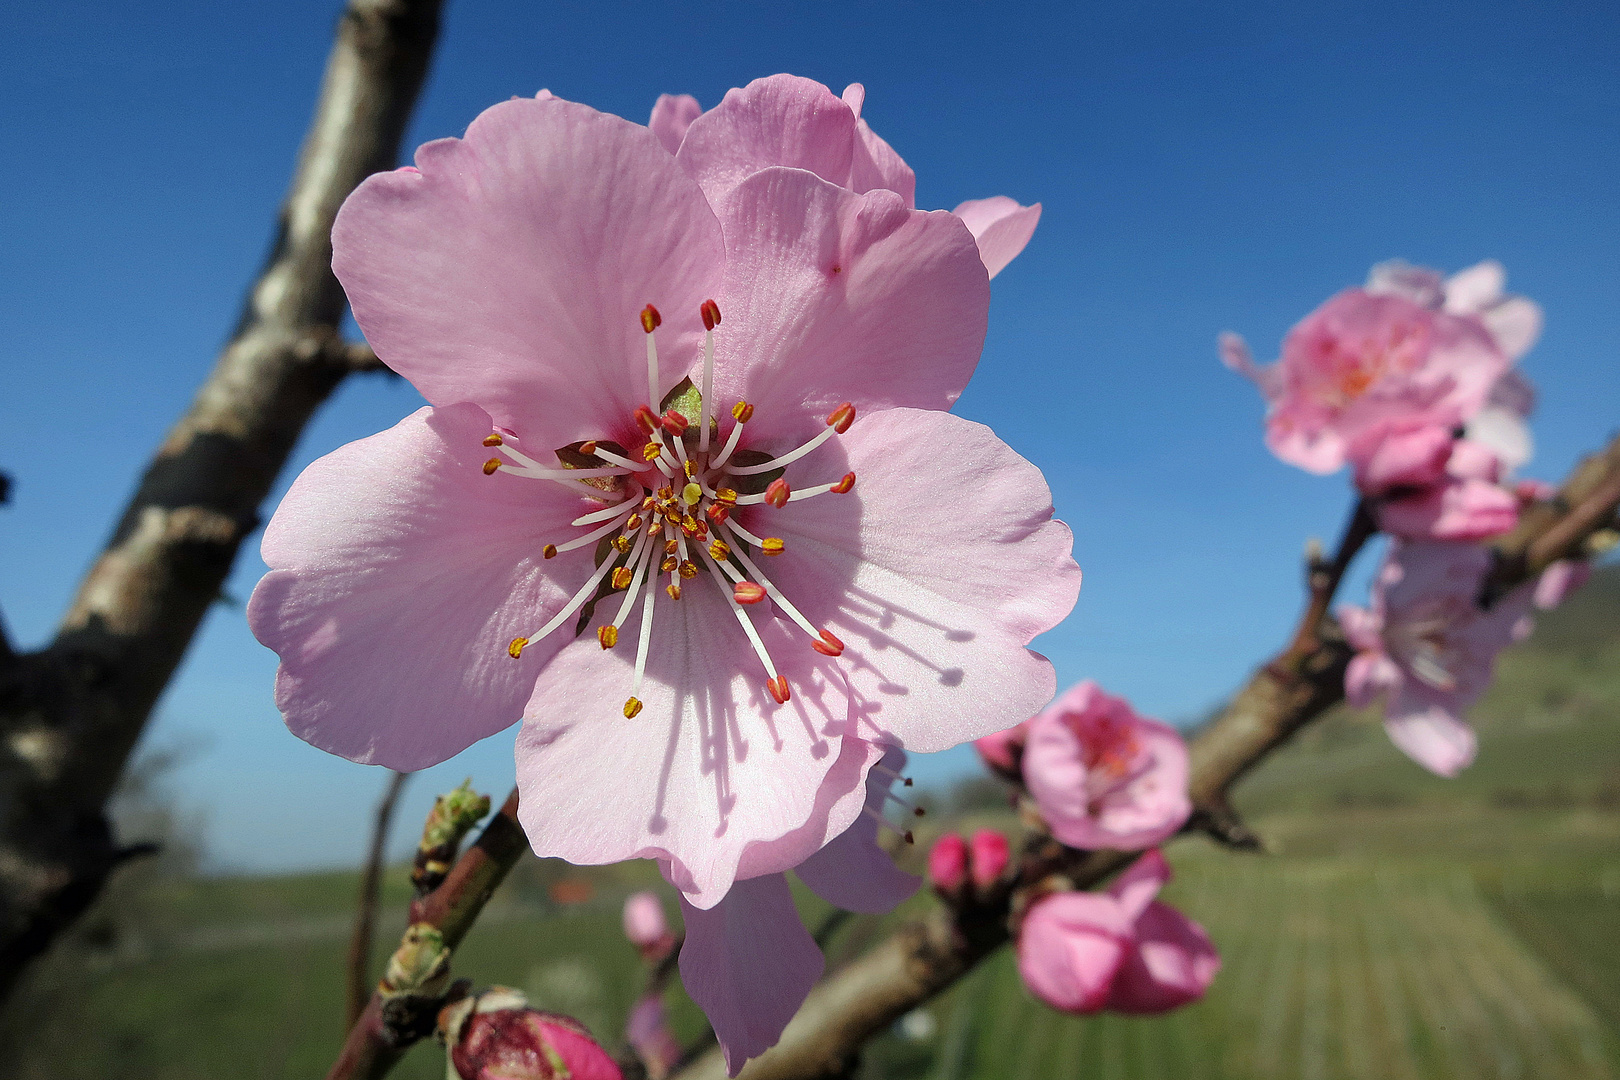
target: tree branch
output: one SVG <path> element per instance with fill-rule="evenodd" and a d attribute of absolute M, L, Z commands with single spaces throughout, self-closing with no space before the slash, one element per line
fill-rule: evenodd
<path fill-rule="evenodd" d="M 390 823 L 399 797 L 410 774 L 392 770 L 384 794 L 377 807 L 370 847 L 363 868 L 356 919 L 346 962 L 346 1023 L 352 1026 L 363 1010 L 371 992 L 370 973 L 370 958 L 375 915 Z"/>
<path fill-rule="evenodd" d="M 157 698 L 168 683 L 233 563 L 243 539 L 258 525 L 258 511 L 311 414 L 353 368 L 348 346 L 341 364 L 331 358 L 346 300 L 330 269 L 332 220 L 344 198 L 365 176 L 394 164 L 405 125 L 425 76 L 437 31 L 441 0 L 351 0 L 339 23 L 314 116 L 263 272 L 249 293 L 237 327 L 193 403 L 156 453 L 105 549 L 84 579 L 51 644 L 0 680 L 0 998 L 11 988 L 21 968 L 94 899 L 111 867 L 113 848 L 103 809 Z"/>
<path fill-rule="evenodd" d="M 1026 855 L 1013 884 L 989 903 L 955 908 L 943 906 L 900 928 L 893 936 L 816 986 L 775 1047 L 743 1068 L 742 1080 L 829 1080 L 846 1074 L 866 1041 L 950 985 L 1010 937 L 1009 921 L 1019 889 L 1058 874 L 1076 889 L 1096 885 L 1130 863 L 1136 853 L 1073 851 L 1040 839 Z M 1191 742 L 1191 791 L 1197 814 L 1248 833 L 1230 814 L 1226 796 L 1231 785 L 1305 725 L 1342 700 L 1344 672 L 1352 653 L 1326 610 L 1350 558 L 1365 540 L 1358 507 L 1334 561 L 1311 575 L 1311 600 L 1290 645 L 1257 672 L 1218 717 Z M 1555 499 L 1526 513 L 1520 528 L 1496 545 L 1502 554 L 1494 579 L 1502 593 L 1527 582 L 1554 560 L 1580 550 L 1588 537 L 1612 518 L 1620 504 L 1620 437 L 1605 452 L 1583 461 Z M 723 1080 L 727 1071 L 717 1048 L 675 1074 L 675 1080 Z"/>

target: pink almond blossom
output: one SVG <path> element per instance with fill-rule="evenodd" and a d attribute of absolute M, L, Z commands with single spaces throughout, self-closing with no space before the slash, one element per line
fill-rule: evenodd
<path fill-rule="evenodd" d="M 1105 1009 L 1130 1013 L 1160 1013 L 1201 998 L 1221 966 L 1218 953 L 1201 926 L 1154 898 L 1171 875 L 1168 864 L 1156 849 L 1143 854 L 1106 892 L 1057 892 L 1037 901 L 1025 915 L 1016 944 L 1020 974 L 1033 994 L 1059 1011 L 1084 1014 Z"/>
<path fill-rule="evenodd" d="M 1177 832 L 1192 811 L 1188 793 L 1188 756 L 1184 741 L 1174 727 L 1138 715 L 1126 700 L 1106 694 L 1089 679 L 1072 687 L 1031 721 L 1022 763 L 1025 784 L 1056 839 L 1076 848 L 1133 850 L 1151 847 Z"/>
<path fill-rule="evenodd" d="M 1501 298 L 1499 279 L 1493 295 L 1479 266 L 1447 282 L 1433 272 L 1394 263 L 1375 267 L 1367 287 L 1341 291 L 1294 327 L 1285 339 L 1280 360 L 1267 369 L 1257 366 L 1240 336 L 1223 333 L 1220 352 L 1227 365 L 1255 380 L 1269 404 L 1266 443 L 1279 458 L 1312 472 L 1329 474 L 1348 462 L 1367 465 L 1384 438 L 1421 438 L 1431 443 L 1484 410 L 1493 388 L 1535 336 L 1527 320 L 1539 326 L 1539 309 L 1521 298 Z M 1432 452 L 1412 459 L 1435 465 Z"/>
<path fill-rule="evenodd" d="M 1502 484 L 1503 474 L 1502 462 L 1491 448 L 1473 439 L 1452 439 L 1448 435 L 1449 447 L 1443 471 L 1426 486 L 1407 491 L 1391 490 L 1375 502 L 1374 514 L 1381 529 L 1396 537 L 1409 540 L 1476 541 L 1509 532 L 1517 524 L 1520 501 L 1515 492 Z"/>
<path fill-rule="evenodd" d="M 866 91 L 860 83 L 850 84 L 839 97 L 823 84 L 790 75 L 774 75 L 727 92 L 720 105 L 706 113 L 691 95 L 661 95 L 648 122 L 663 144 L 689 168 L 713 200 L 757 170 L 771 166 L 800 167 L 857 194 L 883 187 L 900 195 L 908 208 L 915 208 L 915 174 L 887 142 L 875 134 L 861 115 Z M 952 212 L 969 227 L 991 279 L 1020 253 L 1035 232 L 1042 205 L 1025 206 L 1003 195 L 960 203 Z"/>
<path fill-rule="evenodd" d="M 1026 645 L 1072 607 L 1080 577 L 1042 476 L 984 427 L 945 413 L 975 367 L 985 331 L 989 284 L 973 238 L 956 217 L 913 211 L 891 190 L 854 193 L 797 168 L 762 167 L 711 198 L 648 128 L 547 95 L 494 105 L 459 138 L 423 145 L 414 166 L 370 177 L 345 203 L 334 229 L 334 267 L 370 344 L 431 403 L 394 428 L 327 454 L 297 478 L 266 531 L 262 551 L 270 568 L 248 607 L 253 632 L 281 655 L 276 699 L 294 733 L 333 753 L 410 771 L 436 763 L 523 717 L 516 753 L 522 820 L 535 851 L 586 865 L 655 857 L 691 906 L 711 909 L 737 881 L 801 865 L 861 816 L 866 772 L 890 746 L 937 751 L 1012 724 L 1051 693 L 1051 665 Z"/>
<path fill-rule="evenodd" d="M 746 1060 L 773 1046 L 824 969 L 824 956 L 800 920 L 784 874 L 776 872 L 737 881 L 721 901 L 705 911 L 681 898 L 687 933 L 679 961 L 683 984 L 691 998 L 704 1010 L 721 1045 L 730 1075 L 735 1076 Z M 801 882 L 828 902 L 847 911 L 885 913 L 917 890 L 921 880 L 898 869 L 877 840 L 884 806 L 892 797 L 888 791 L 905 762 L 904 752 L 891 748 L 867 776 L 863 814 L 843 833 L 793 869 Z"/>
<path fill-rule="evenodd" d="M 1441 776 L 1453 776 L 1474 760 L 1477 739 L 1462 714 L 1488 688 L 1497 652 L 1528 633 L 1532 586 L 1521 587 L 1486 611 L 1476 603 L 1490 563 L 1490 551 L 1475 544 L 1393 541 L 1375 580 L 1369 609 L 1345 605 L 1338 614 L 1348 640 L 1357 651 L 1346 672 L 1346 698 L 1353 706 L 1366 707 L 1383 695 L 1386 729 L 1395 745 L 1420 764 Z"/>

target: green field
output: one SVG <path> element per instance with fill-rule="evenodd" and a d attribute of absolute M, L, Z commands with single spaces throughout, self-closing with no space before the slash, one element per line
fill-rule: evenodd
<path fill-rule="evenodd" d="M 1207 1000 L 1165 1018 L 1073 1018 L 1055 1014 L 1029 999 L 1006 952 L 869 1047 L 860 1076 L 877 1078 L 1030 1078 L 1302 1080 L 1432 1078 L 1527 1080 L 1620 1077 L 1620 571 L 1610 569 L 1503 661 L 1499 683 L 1478 709 L 1481 759 L 1458 781 L 1434 779 L 1390 749 L 1375 721 L 1348 712 L 1332 716 L 1262 767 L 1237 794 L 1271 853 L 1238 856 L 1189 839 L 1169 850 L 1178 875 L 1166 897 L 1208 927 L 1226 963 Z M 322 1076 L 341 1037 L 341 963 L 356 880 L 349 874 L 201 881 L 151 870 L 124 883 L 35 979 L 0 1025 L 9 1056 L 0 1076 L 32 1077 L 285 1078 Z M 522 865 L 457 955 L 459 973 L 525 988 L 539 1003 L 576 1014 L 611 1044 L 642 978 L 638 961 L 618 933 L 618 905 L 628 892 L 656 879 L 644 864 L 590 872 L 592 900 L 559 909 L 547 887 L 571 869 L 532 860 Z M 884 931 L 879 919 L 847 922 L 828 951 L 835 964 Z M 402 926 L 406 883 L 400 871 L 389 878 L 381 945 Z M 443 1076 L 442 1051 L 425 1044 L 395 1074 L 425 1080 Z M 701 1017 L 672 990 L 678 1024 L 690 1038 L 701 1033 Z"/>

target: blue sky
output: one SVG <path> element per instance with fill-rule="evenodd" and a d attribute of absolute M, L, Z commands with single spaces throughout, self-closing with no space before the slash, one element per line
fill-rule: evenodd
<path fill-rule="evenodd" d="M 1215 333 L 1239 329 L 1268 358 L 1291 323 L 1386 257 L 1455 269 L 1492 256 L 1547 310 L 1548 330 L 1523 367 L 1543 390 L 1534 474 L 1555 478 L 1620 424 L 1620 10 L 1604 4 L 707 4 L 451 0 L 437 60 L 408 143 L 458 133 L 485 106 L 541 88 L 640 120 L 660 91 L 691 92 L 712 106 L 728 87 L 777 70 L 868 87 L 865 116 L 916 168 L 922 207 L 1003 193 L 1046 208 L 1028 251 L 996 280 L 985 359 L 957 411 L 985 423 L 1046 471 L 1087 579 L 1073 617 L 1038 643 L 1057 665 L 1061 685 L 1089 676 L 1171 720 L 1200 714 L 1282 641 L 1299 605 L 1299 552 L 1306 536 L 1334 534 L 1348 503 L 1344 478 L 1314 479 L 1274 461 L 1261 445 L 1259 397 L 1215 360 Z M 0 365 L 0 465 L 17 481 L 13 504 L 0 511 L 0 607 L 14 636 L 29 645 L 45 640 L 150 453 L 210 367 L 261 257 L 312 106 L 337 0 L 139 4 L 64 1 L 9 7 L 0 57 Z M 275 658 L 249 636 L 239 606 L 215 609 L 150 730 L 147 745 L 188 749 L 173 782 L 183 804 L 204 814 L 213 865 L 275 869 L 355 860 L 382 775 L 309 749 L 282 728 L 270 697 Z M 294 465 L 393 423 L 419 403 L 407 384 L 376 378 L 351 381 L 308 429 Z M 468 774 L 493 793 L 511 784 L 510 735 L 492 739 L 414 783 L 403 821 L 418 820 L 431 794 Z M 263 570 L 253 542 L 228 589 L 244 599 Z M 962 750 L 920 765 L 924 778 L 943 778 L 973 766 Z"/>

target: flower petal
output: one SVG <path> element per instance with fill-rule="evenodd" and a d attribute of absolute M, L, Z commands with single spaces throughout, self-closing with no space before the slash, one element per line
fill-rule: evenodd
<path fill-rule="evenodd" d="M 1220 967 L 1220 956 L 1202 926 L 1167 904 L 1154 900 L 1136 922 L 1136 941 L 1128 950 L 1114 980 L 1106 1006 L 1112 1011 L 1136 1014 L 1162 1013 L 1199 999 L 1211 985 Z"/>
<path fill-rule="evenodd" d="M 717 335 L 715 388 L 719 401 L 748 399 L 781 438 L 805 437 L 817 430 L 825 414 L 847 400 L 863 412 L 900 406 L 943 410 L 956 400 L 974 370 L 983 345 L 989 302 L 988 280 L 971 236 L 959 220 L 943 212 L 909 211 L 892 191 L 855 195 L 801 171 L 772 168 L 756 174 L 735 189 L 718 210 L 725 224 L 728 257 L 722 334 Z"/>
<path fill-rule="evenodd" d="M 1527 353 L 1539 337 L 1543 323 L 1543 314 L 1539 305 L 1524 297 L 1513 296 L 1481 314 L 1481 319 L 1496 341 L 1498 346 L 1509 360 L 1515 360 Z"/>
<path fill-rule="evenodd" d="M 1381 502 L 1375 513 L 1380 527 L 1394 536 L 1412 540 L 1471 541 L 1497 536 L 1512 529 L 1518 521 L 1518 502 L 1513 493 L 1497 484 L 1482 479 L 1467 479 L 1449 482 L 1418 493 Z"/>
<path fill-rule="evenodd" d="M 1501 263 L 1494 260 L 1486 260 L 1453 274 L 1444 284 L 1444 310 L 1458 315 L 1478 315 L 1502 300 L 1505 283 L 1505 270 Z"/>
<path fill-rule="evenodd" d="M 679 961 L 683 985 L 692 1000 L 704 1010 L 723 1049 L 729 1076 L 736 1076 L 746 1061 L 773 1046 L 825 968 L 823 955 L 800 920 L 784 875 L 772 874 L 736 882 L 721 901 L 705 911 L 681 900 L 686 934 Z"/>
<path fill-rule="evenodd" d="M 895 409 L 860 417 L 841 441 L 858 479 L 853 492 L 757 510 L 787 547 L 770 562 L 771 577 L 816 626 L 831 626 L 846 645 L 840 663 L 850 678 L 862 735 L 919 752 L 939 750 L 1005 729 L 1031 716 L 1052 697 L 1055 681 L 1049 661 L 1026 648 L 1031 638 L 1055 625 L 1071 610 L 1081 582 L 1068 527 L 1051 519 L 1050 493 L 1040 472 L 983 426 L 949 414 L 909 409 Z"/>
<path fill-rule="evenodd" d="M 730 190 L 761 169 L 778 166 L 808 171 L 839 187 L 848 186 L 856 137 L 856 116 L 851 107 L 822 84 L 802 77 L 781 74 L 755 80 L 747 86 L 729 90 L 720 104 L 691 123 L 677 158 L 700 184 L 712 204 L 719 205 Z"/>
<path fill-rule="evenodd" d="M 355 760 L 410 771 L 433 765 L 515 722 L 554 643 L 540 642 L 516 662 L 506 654 L 510 639 L 543 623 L 578 585 L 541 561 L 537 537 L 563 536 L 585 502 L 557 485 L 480 471 L 491 418 L 475 405 L 422 409 L 389 430 L 343 447 L 315 462 L 297 478 L 267 527 L 261 550 L 272 571 L 257 585 L 246 614 L 255 636 L 281 656 L 275 696 L 292 732 L 323 749 Z"/>
<path fill-rule="evenodd" d="M 1397 692 L 1405 680 L 1399 668 L 1383 651 L 1365 651 L 1356 653 L 1347 666 L 1345 680 L 1346 699 L 1353 707 L 1364 708 L 1373 704 L 1381 694 Z"/>
<path fill-rule="evenodd" d="M 1147 851 L 1127 868 L 1110 886 L 1108 892 L 1120 903 L 1121 909 L 1132 922 L 1136 921 L 1172 877 L 1171 867 L 1156 847 Z"/>
<path fill-rule="evenodd" d="M 769 698 L 759 660 L 712 581 L 694 579 L 679 602 L 658 591 L 640 715 L 627 721 L 621 712 L 631 688 L 638 617 L 625 623 L 619 647 L 604 651 L 590 633 L 570 643 L 541 673 L 527 706 L 516 750 L 522 821 L 535 852 L 581 864 L 603 864 L 641 856 L 672 859 L 671 881 L 697 906 L 709 907 L 725 894 L 751 845 L 783 841 L 771 849 L 774 864 L 753 862 L 746 873 L 793 867 L 849 825 L 864 799 L 863 778 L 870 759 L 866 745 L 842 746 L 851 714 L 847 683 L 832 660 L 818 655 L 774 618 L 755 619 L 761 637 L 792 688 L 792 699 L 780 707 Z"/>
<path fill-rule="evenodd" d="M 1040 218 L 1042 207 L 1039 203 L 1026 207 L 1005 196 L 996 196 L 986 199 L 965 201 L 952 211 L 965 222 L 974 237 L 989 277 L 993 278 L 1021 252 L 1031 238 Z"/>
<path fill-rule="evenodd" d="M 1036 902 L 1026 915 L 1017 942 L 1018 970 L 1032 993 L 1053 1008 L 1072 1013 L 1090 1013 L 1102 1008 L 1134 933 L 1132 923 L 1111 895 L 1088 892 L 1058 892 Z"/>
<path fill-rule="evenodd" d="M 1423 767 L 1440 776 L 1452 777 L 1473 762 L 1477 749 L 1477 739 L 1471 727 L 1446 706 L 1441 695 L 1411 688 L 1391 702 L 1386 715 L 1385 728 L 1393 744 Z"/>
<path fill-rule="evenodd" d="M 661 308 L 665 325 L 658 333 L 665 390 L 688 370 L 701 345 L 700 303 L 717 292 L 723 255 L 720 230 L 700 191 L 646 127 L 553 98 L 508 100 L 483 112 L 460 139 L 439 140 L 419 149 L 415 168 L 370 176 L 346 201 L 334 225 L 334 267 L 366 336 L 384 362 L 411 381 L 434 405 L 477 402 L 501 425 L 549 449 L 619 428 L 647 393 L 644 336 L 637 314 L 649 302 Z"/>
<path fill-rule="evenodd" d="M 692 122 L 702 114 L 702 107 L 693 95 L 679 95 L 661 94 L 654 105 L 648 125 L 663 146 L 673 155 L 677 152 L 686 133 Z"/>
<path fill-rule="evenodd" d="M 887 912 L 914 893 L 921 884 L 921 878 L 898 869 L 893 857 L 878 844 L 878 822 L 872 815 L 863 813 L 844 831 L 796 868 L 798 877 L 824 900 L 846 910 L 867 913 Z M 867 774 L 865 807 L 881 815 L 893 777 L 876 769 Z M 882 764 L 897 773 L 904 765 L 905 753 L 891 747 Z"/>

